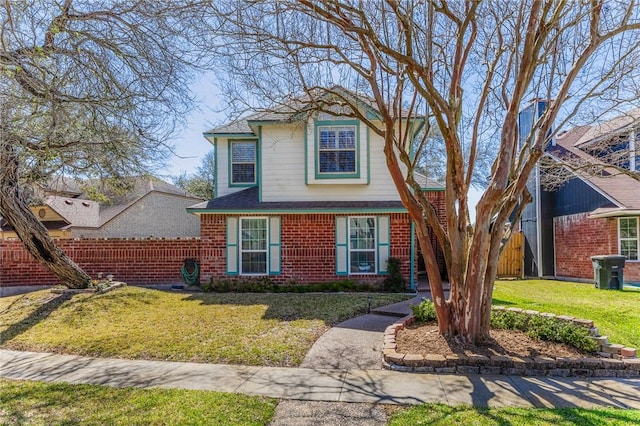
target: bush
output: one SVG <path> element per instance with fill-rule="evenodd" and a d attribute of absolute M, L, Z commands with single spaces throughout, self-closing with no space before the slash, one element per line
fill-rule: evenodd
<path fill-rule="evenodd" d="M 423 299 L 422 302 L 417 305 L 412 305 L 411 308 L 414 316 L 418 322 L 429 322 L 434 321 L 437 319 L 435 307 L 432 301 L 427 299 Z"/>
<path fill-rule="evenodd" d="M 323 283 L 302 284 L 292 281 L 282 284 L 275 283 L 267 277 L 262 278 L 237 280 L 211 280 L 201 285 L 202 290 L 206 292 L 227 293 L 225 292 L 244 293 L 298 293 L 321 292 L 368 292 L 378 290 L 372 286 L 364 284 L 360 284 L 352 280 L 347 280 Z"/>
<path fill-rule="evenodd" d="M 519 330 L 525 332 L 530 338 L 566 344 L 570 345 L 583 352 L 590 353 L 594 352 L 598 349 L 598 345 L 595 340 L 590 338 L 589 331 L 587 328 L 569 322 L 547 317 L 510 311 L 492 311 L 491 318 L 491 326 L 494 328 Z"/>
<path fill-rule="evenodd" d="M 401 263 L 400 259 L 393 257 L 389 257 L 387 261 L 387 269 L 388 275 L 383 282 L 383 290 L 391 292 L 400 292 L 405 291 L 405 287 L 406 281 L 402 275 L 400 269 Z"/>

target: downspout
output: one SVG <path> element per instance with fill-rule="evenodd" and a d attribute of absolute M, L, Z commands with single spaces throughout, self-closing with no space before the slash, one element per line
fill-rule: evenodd
<path fill-rule="evenodd" d="M 543 260 L 542 255 L 543 251 L 542 246 L 542 225 L 541 202 L 541 183 L 539 167 L 537 164 L 535 168 L 536 201 L 536 218 L 537 216 L 536 225 L 537 253 L 538 274 L 539 278 L 544 276 L 543 265 Z"/>

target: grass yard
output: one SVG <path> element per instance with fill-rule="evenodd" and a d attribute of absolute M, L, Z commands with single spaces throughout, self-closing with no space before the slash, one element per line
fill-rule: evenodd
<path fill-rule="evenodd" d="M 636 348 L 640 348 L 640 291 L 628 290 L 621 291 L 596 289 L 592 284 L 545 280 L 520 280 L 516 281 L 496 281 L 493 297 L 493 305 L 513 306 L 562 315 L 569 315 L 593 320 L 601 335 L 607 335 L 611 343 L 621 344 Z"/>
<path fill-rule="evenodd" d="M 640 424 L 640 411 L 636 410 L 610 409 L 596 409 L 590 410 L 577 408 L 565 409 L 536 409 L 514 408 L 477 408 L 465 406 L 459 406 L 453 407 L 441 404 L 426 404 L 395 412 L 389 420 L 388 425 L 393 426 L 442 425 L 461 425 L 488 426 L 498 425 L 521 426 L 564 426 L 627 425 Z"/>
<path fill-rule="evenodd" d="M 24 350 L 134 359 L 146 359 L 273 366 L 298 366 L 315 340 L 330 326 L 366 312 L 368 294 L 188 294 L 133 287 L 128 287 L 101 295 L 85 294 L 57 296 L 46 290 L 12 297 L 0 298 L 0 346 L 7 349 Z M 406 296 L 393 294 L 374 294 L 371 307 L 375 307 L 403 300 Z"/>
<path fill-rule="evenodd" d="M 62 383 L 51 384 L 25 381 L 0 380 L 0 424 L 19 425 L 50 425 L 55 424 L 112 425 L 265 425 L 269 423 L 274 414 L 277 400 L 268 398 L 192 390 L 117 388 L 93 385 L 73 385 Z"/>

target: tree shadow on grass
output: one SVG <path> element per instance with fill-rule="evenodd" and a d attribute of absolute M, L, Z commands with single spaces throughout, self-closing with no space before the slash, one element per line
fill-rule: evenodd
<path fill-rule="evenodd" d="M 5 330 L 0 332 L 0 344 L 3 344 L 26 332 L 40 322 L 47 318 L 65 302 L 71 299 L 72 295 L 71 293 L 64 293 L 52 298 L 41 305 L 26 317 L 18 322 L 12 324 Z"/>
<path fill-rule="evenodd" d="M 204 305 L 228 305 L 249 306 L 260 305 L 265 306 L 266 310 L 263 315 L 263 319 L 276 319 L 282 321 L 309 320 L 321 320 L 328 325 L 334 325 L 351 318 L 366 314 L 369 309 L 369 296 L 371 296 L 371 308 L 382 306 L 392 303 L 384 299 L 381 295 L 362 293 L 306 293 L 300 294 L 292 293 L 198 293 L 189 295 L 183 300 L 199 302 Z"/>

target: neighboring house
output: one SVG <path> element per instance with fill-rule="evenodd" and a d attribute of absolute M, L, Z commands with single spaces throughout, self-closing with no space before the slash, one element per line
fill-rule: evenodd
<path fill-rule="evenodd" d="M 186 208 L 201 200 L 172 185 L 155 178 L 142 177 L 132 180 L 127 191 L 117 194 L 107 192 L 108 202 L 99 203 L 88 199 L 87 195 L 75 181 L 56 182 L 45 189 L 42 195 L 43 204 L 30 208 L 47 228 L 54 238 L 152 238 L 199 237 L 199 219 L 186 212 Z M 8 239 L 17 237 L 8 224 L 1 223 L 2 237 Z"/>
<path fill-rule="evenodd" d="M 383 150 L 383 140 L 358 120 L 322 112 L 303 115 L 284 108 L 276 112 L 255 114 L 238 121 L 212 129 L 203 135 L 216 147 L 216 198 L 189 208 L 190 212 L 200 216 L 202 245 L 201 277 L 224 278 L 268 277 L 277 282 L 313 283 L 351 279 L 363 282 L 380 282 L 387 275 L 387 258 L 400 258 L 402 273 L 414 288 L 417 272 L 417 246 L 411 222 L 388 171 Z M 424 189 L 444 216 L 443 186 L 421 176 Z M 376 114 L 366 101 L 361 104 L 367 114 Z M 416 120 L 414 129 L 419 130 L 422 121 Z"/>
<path fill-rule="evenodd" d="M 525 236 L 525 275 L 532 276 L 593 280 L 593 268 L 590 257 L 596 255 L 619 254 L 627 257 L 624 273 L 625 282 L 640 282 L 640 261 L 638 251 L 640 244 L 639 220 L 640 216 L 640 180 L 632 177 L 640 168 L 640 141 L 640 108 L 598 125 L 577 127 L 555 137 L 545 153 L 559 165 L 571 165 L 574 170 L 569 179 L 556 190 L 546 191 L 542 184 L 545 177 L 540 175 L 541 171 L 536 169 L 529 188 L 535 201 L 526 208 L 521 220 L 521 226 Z M 521 113 L 521 123 L 525 132 L 534 114 L 540 114 L 544 108 L 544 102 L 538 101 Z M 578 167 L 587 164 L 599 165 L 599 173 L 594 174 Z M 607 166 L 612 164 L 627 170 L 627 175 Z"/>

